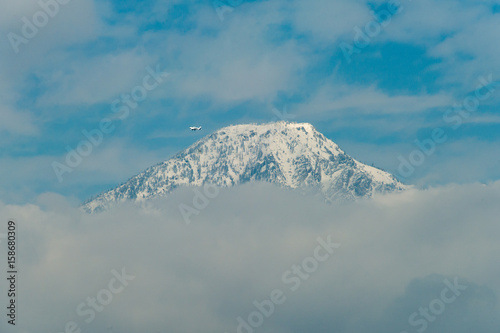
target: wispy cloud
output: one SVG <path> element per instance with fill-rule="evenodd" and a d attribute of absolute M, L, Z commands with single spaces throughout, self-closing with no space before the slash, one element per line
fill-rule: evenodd
<path fill-rule="evenodd" d="M 316 94 L 312 99 L 300 107 L 303 114 L 319 115 L 326 117 L 347 113 L 352 114 L 372 114 L 383 115 L 422 112 L 427 112 L 432 109 L 449 106 L 453 100 L 451 96 L 445 93 L 433 95 L 426 94 L 416 95 L 392 95 L 379 89 L 375 86 L 363 87 L 359 87 L 340 84 L 336 86 L 325 86 L 319 89 Z"/>
<path fill-rule="evenodd" d="M 286 105 L 297 121 L 307 121 L 326 128 L 342 127 L 344 137 L 355 138 L 360 128 L 366 129 L 359 143 L 376 139 L 381 150 L 386 143 L 377 139 L 385 136 L 392 144 L 405 145 L 410 135 L 423 131 L 435 122 L 441 109 L 450 105 L 454 99 L 475 89 L 476 78 L 489 72 L 498 77 L 498 14 L 494 10 L 495 1 L 424 0 L 420 1 L 401 1 L 401 9 L 351 64 L 345 64 L 338 43 L 351 39 L 356 29 L 375 19 L 373 13 L 387 5 L 382 1 L 259 1 L 232 1 L 234 10 L 221 22 L 210 1 L 96 2 L 69 1 L 27 44 L 20 45 L 20 52 L 15 55 L 6 37 L 9 32 L 22 33 L 23 17 L 30 19 L 41 9 L 40 4 L 7 0 L 0 16 L 0 34 L 4 36 L 0 50 L 1 133 L 3 156 L 18 156 L 20 149 L 44 157 L 61 154 L 55 143 L 61 138 L 73 142 L 78 139 L 70 133 L 81 133 L 83 127 L 93 127 L 109 109 L 109 104 L 118 95 L 134 86 L 148 64 L 161 62 L 171 75 L 171 80 L 154 92 L 131 122 L 140 124 L 142 133 L 129 125 L 129 139 L 137 142 L 152 155 L 159 156 L 159 139 L 172 151 L 182 150 L 192 142 L 189 136 L 178 135 L 192 118 L 216 128 L 234 122 L 255 122 L 271 120 L 273 116 L 266 108 L 270 105 Z M 18 136 L 26 137 L 38 135 L 37 141 L 8 144 Z M 491 114 L 500 103 L 496 97 L 485 106 Z M 478 127 L 460 135 L 473 137 L 482 135 Z M 114 136 L 120 137 L 127 134 L 118 131 Z M 45 189 L 55 190 L 48 182 Z"/>
<path fill-rule="evenodd" d="M 29 112 L 23 111 L 14 111 L 9 108 L 4 106 L 0 106 L 0 132 L 5 132 L 16 135 L 21 135 L 34 136 L 40 133 L 38 128 L 35 124 L 33 117 Z"/>

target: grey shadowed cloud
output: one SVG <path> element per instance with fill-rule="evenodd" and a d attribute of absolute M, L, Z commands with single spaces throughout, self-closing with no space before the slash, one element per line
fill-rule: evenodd
<path fill-rule="evenodd" d="M 499 326 L 498 296 L 500 292 L 498 254 L 500 182 L 487 185 L 453 185 L 425 190 L 411 190 L 402 194 L 377 197 L 373 200 L 343 205 L 327 205 L 312 197 L 306 197 L 265 184 L 257 184 L 222 190 L 187 226 L 177 208 L 180 203 L 191 204 L 194 196 L 191 188 L 178 190 L 168 198 L 149 203 L 143 207 L 122 206 L 101 214 L 87 216 L 71 206 L 66 198 L 53 194 L 43 194 L 34 205 L 17 206 L 0 204 L 2 216 L 18 221 L 19 261 L 20 266 L 18 324 L 14 331 L 2 321 L 2 332 L 61 332 L 69 325 L 76 325 L 83 332 L 238 332 L 239 318 L 259 323 L 255 302 L 270 310 L 269 301 L 274 290 L 282 293 L 269 317 L 262 315 L 262 322 L 254 332 L 416 332 L 424 326 L 419 308 L 428 308 L 434 320 L 427 320 L 426 332 L 496 332 Z M 456 280 L 461 294 L 451 302 L 441 300 L 443 289 Z M 319 237 L 326 241 L 329 237 L 339 245 L 327 259 L 325 250 L 317 250 Z M 133 276 L 122 289 L 115 275 L 123 270 L 127 276 Z M 315 266 L 312 259 L 316 254 L 326 259 Z M 411 325 L 408 319 L 416 312 L 418 324 Z M 452 290 L 444 293 L 447 301 L 454 296 Z M 5 294 L 5 283 L 0 283 L 0 293 Z M 241 326 L 239 332 L 249 332 L 251 328 Z M 90 305 L 94 298 L 97 311 Z M 5 265 L 2 255 L 0 265 Z"/>

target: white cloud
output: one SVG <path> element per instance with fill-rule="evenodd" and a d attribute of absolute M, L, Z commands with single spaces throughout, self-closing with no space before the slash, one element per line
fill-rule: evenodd
<path fill-rule="evenodd" d="M 64 5 L 59 5 L 57 10 L 51 7 L 55 14 L 47 15 L 37 1 L 24 1 L 25 6 L 8 4 L 2 13 L 10 18 L 0 27 L 2 34 L 6 35 L 10 33 L 26 38 L 27 42 L 19 44 L 17 54 L 13 49 L 9 39 L 5 37 L 1 43 L 5 43 L 4 54 L 9 60 L 9 67 L 14 66 L 22 71 L 29 70 L 43 63 L 47 63 L 54 59 L 44 58 L 47 54 L 68 46 L 89 42 L 104 32 L 104 25 L 101 21 L 95 5 L 93 1 L 84 2 L 78 1 L 71 1 Z M 26 20 L 33 24 L 34 16 L 38 17 L 45 13 L 46 23 L 33 26 L 35 31 L 27 35 L 23 31 Z"/>
<path fill-rule="evenodd" d="M 41 8 L 38 5 L 35 1 L 25 0 L 5 0 L 3 3 L 3 9 L 0 13 L 0 29 L 12 28 L 17 25 L 21 23 L 21 17 L 31 14 L 32 15 Z"/>
<path fill-rule="evenodd" d="M 427 158 L 425 162 L 422 166 L 417 168 L 415 175 L 416 183 L 420 185 L 428 184 L 465 183 L 476 181 L 486 182 L 490 179 L 500 179 L 500 158 L 494 153 L 500 149 L 499 142 L 490 142 L 477 138 L 463 138 L 451 141 L 437 147 L 437 152 Z M 413 146 L 411 150 L 407 150 L 403 155 L 406 157 L 417 146 Z"/>
<path fill-rule="evenodd" d="M 421 1 L 401 1 L 401 10 L 393 16 L 390 24 L 384 29 L 388 39 L 395 41 L 431 46 L 447 35 L 472 28 L 469 24 L 479 23 L 477 20 L 480 15 L 485 13 L 488 9 L 483 3 L 454 0 L 437 1 L 435 0 L 423 0 Z"/>
<path fill-rule="evenodd" d="M 339 1 L 317 0 L 311 1 L 293 1 L 293 21 L 296 27 L 299 31 L 309 33 L 314 40 L 324 42 L 335 43 L 341 35 L 353 33 L 354 26 L 362 26 L 373 19 L 365 2 L 366 1 L 353 1 L 343 0 Z"/>
<path fill-rule="evenodd" d="M 62 116 L 51 113 L 51 106 L 70 105 L 83 107 L 70 109 L 87 112 L 86 106 L 98 103 L 110 103 L 118 94 L 130 92 L 131 87 L 141 83 L 145 66 L 158 63 L 172 74 L 171 79 L 151 94 L 153 98 L 176 99 L 177 105 L 144 112 L 170 112 L 174 115 L 184 114 L 171 122 L 204 112 L 225 112 L 233 106 L 249 101 L 261 105 L 271 105 L 281 92 L 300 95 L 299 87 L 316 79 L 316 73 L 308 74 L 308 68 L 325 59 L 317 54 L 334 47 L 340 35 L 351 35 L 354 25 L 360 26 L 372 19 L 365 1 L 282 1 L 245 2 L 226 15 L 222 23 L 209 3 L 193 9 L 186 22 L 187 32 L 178 30 L 138 32 L 138 26 L 146 20 L 157 20 L 167 13 L 172 3 L 163 2 L 150 14 L 119 16 L 108 3 L 72 1 L 27 45 L 23 45 L 19 56 L 13 53 L 5 37 L 0 52 L 0 90 L 0 131 L 9 135 L 36 136 L 40 130 L 40 119 L 48 122 Z M 447 73 L 437 78 L 438 83 L 452 83 L 474 89 L 479 75 L 495 74 L 498 67 L 498 14 L 493 15 L 488 7 L 493 1 L 404 1 L 405 8 L 376 40 L 425 46 L 429 55 L 443 60 L 432 68 Z M 395 94 L 380 89 L 372 82 L 360 87 L 337 82 L 306 93 L 310 98 L 308 102 L 289 112 L 304 121 L 321 122 L 330 127 L 378 127 L 379 133 L 414 132 L 429 125 L 423 115 L 431 109 L 452 106 L 456 88 L 433 94 Z M 95 184 L 105 179 L 113 182 L 131 175 L 131 170 L 142 168 L 136 157 L 121 158 L 128 148 L 119 146 L 94 155 L 80 168 L 82 176 L 72 184 L 88 182 Z M 3 159 L 5 170 L 13 171 L 14 176 L 4 175 L 5 187 L 15 190 L 14 181 L 42 179 L 46 183 L 51 181 L 52 173 L 38 172 L 43 168 L 29 164 L 48 161 L 45 156 L 31 158 Z M 1 34 L 19 30 L 22 16 L 32 16 L 38 9 L 36 2 L 7 0 L 0 16 Z M 446 169 L 426 169 L 425 179 L 457 179 L 462 176 L 469 180 L 482 176 L 481 172 L 493 173 L 496 166 L 489 158 L 486 167 L 469 167 L 446 174 Z M 89 55 L 87 44 L 107 38 L 117 45 L 117 50 L 105 51 L 105 46 Z M 486 150 L 471 147 L 470 151 L 460 155 L 459 162 L 471 156 L 486 157 Z M 155 162 L 158 152 L 140 154 L 146 161 Z M 240 119 L 254 121 L 262 112 L 248 113 Z M 33 193 L 34 189 L 25 181 L 19 193 Z M 279 33 L 271 29 L 285 24 L 285 29 Z M 208 104 L 207 110 L 198 106 L 199 99 Z M 25 108 L 17 105 L 30 105 L 32 100 L 35 108 Z M 359 116 L 360 120 L 353 124 L 352 116 Z M 4 148 L 10 144 L 2 137 Z M 134 41 L 140 46 L 129 48 Z M 56 130 L 48 136 L 61 134 Z M 116 22 L 112 27 L 105 22 Z M 294 36 L 289 41 L 287 33 Z"/>
<path fill-rule="evenodd" d="M 492 74 L 495 82 L 499 80 L 500 74 L 499 68 L 500 62 L 497 56 L 500 51 L 500 40 L 497 32 L 500 28 L 500 15 L 485 15 L 480 17 L 477 22 L 467 25 L 467 29 L 464 29 L 450 36 L 436 46 L 429 49 L 429 54 L 432 56 L 447 59 L 441 66 L 447 72 L 446 81 L 457 82 L 461 81 L 466 88 L 472 90 L 477 83 L 477 77 L 481 76 L 485 77 Z M 460 66 L 460 72 L 456 69 Z"/>
<path fill-rule="evenodd" d="M 427 94 L 419 95 L 391 95 L 381 90 L 374 86 L 364 87 L 340 84 L 336 85 L 329 85 L 319 88 L 315 96 L 309 101 L 300 107 L 303 114 L 310 116 L 318 116 L 324 118 L 346 114 L 374 114 L 383 115 L 425 112 L 431 109 L 441 107 L 446 107 L 452 104 L 453 100 L 450 95 L 443 93 L 432 95 Z"/>
<path fill-rule="evenodd" d="M 249 99 L 270 100 L 281 90 L 293 89 L 297 83 L 297 74 L 306 64 L 305 59 L 300 53 L 294 41 L 287 41 L 278 45 L 268 39 L 267 32 L 270 26 L 282 23 L 284 18 L 279 15 L 282 9 L 278 3 L 264 2 L 237 7 L 233 12 L 227 14 L 223 23 L 219 22 L 217 16 L 213 13 L 200 12 L 199 20 L 202 24 L 200 30 L 186 35 L 172 35 L 167 42 L 173 54 L 178 54 L 174 60 L 177 64 L 180 73 L 176 78 L 175 90 L 184 98 L 208 96 L 222 102 L 244 101 Z M 215 36 L 207 35 L 204 29 L 217 29 Z M 207 21 L 207 17 L 211 17 L 214 21 Z"/>
<path fill-rule="evenodd" d="M 267 185 L 249 185 L 222 191 L 186 226 L 178 210 L 179 202 L 191 204 L 194 194 L 190 189 L 179 190 L 166 200 L 160 200 L 147 208 L 119 207 L 112 211 L 92 216 L 83 215 L 64 203 L 63 198 L 49 194 L 40 197 L 37 205 L 13 206 L 0 205 L 2 213 L 18 221 L 20 279 L 19 284 L 19 322 L 15 332 L 62 332 L 66 321 L 74 320 L 85 331 L 135 332 L 139 330 L 154 332 L 191 332 L 195 331 L 236 332 L 237 316 L 246 318 L 255 308 L 252 302 L 265 300 L 273 289 L 280 289 L 285 293 L 286 303 L 276 306 L 275 311 L 259 329 L 263 332 L 352 332 L 369 331 L 378 332 L 416 330 L 408 324 L 408 317 L 440 295 L 444 279 L 457 279 L 468 288 L 436 321 L 429 323 L 428 332 L 493 332 L 497 329 L 500 310 L 496 299 L 500 294 L 498 259 L 500 248 L 497 237 L 500 227 L 498 223 L 500 184 L 452 186 L 381 197 L 349 205 L 333 206 Z M 291 283 L 282 281 L 282 273 L 312 255 L 317 243 L 316 238 L 329 236 L 342 246 L 303 281 L 297 291 L 291 291 Z M 75 311 L 77 306 L 108 286 L 113 270 L 123 268 L 136 278 L 87 324 Z M 5 295 L 5 283 L 1 282 L 0 292 Z"/>
<path fill-rule="evenodd" d="M 110 103 L 115 98 L 119 98 L 119 94 L 130 94 L 132 88 L 143 84 L 143 77 L 148 74 L 146 67 L 149 66 L 155 69 L 156 62 L 148 55 L 137 49 L 134 49 L 115 54 L 108 54 L 84 60 L 80 59 L 70 60 L 56 70 L 50 68 L 41 75 L 49 90 L 40 100 L 40 105 L 60 105 L 71 104 L 76 105 L 102 103 Z"/>
<path fill-rule="evenodd" d="M 15 107 L 16 101 L 20 95 L 16 90 L 9 77 L 0 77 L 0 133 L 4 134 L 7 133 L 13 135 L 21 135 L 32 136 L 37 135 L 39 131 L 38 124 L 36 124 L 35 118 L 32 112 L 22 109 L 18 109 Z M 2 144 L 10 144 L 5 135 Z"/>
<path fill-rule="evenodd" d="M 125 181 L 134 174 L 138 173 L 177 152 L 170 147 L 149 152 L 142 147 L 135 145 L 128 140 L 115 139 L 105 135 L 101 145 L 93 146 L 91 154 L 82 158 L 82 162 L 68 172 L 63 172 L 62 176 L 63 182 L 59 182 L 58 178 L 52 166 L 53 161 L 64 164 L 68 152 L 64 151 L 59 155 L 26 154 L 28 156 L 17 156 L 13 157 L 5 156 L 0 157 L 0 164 L 2 168 L 0 175 L 0 200 L 11 203 L 32 202 L 39 193 L 39 188 L 49 188 L 60 193 L 71 194 L 80 202 L 90 196 Z M 65 148 L 68 144 L 61 143 L 61 149 Z M 78 145 L 74 144 L 70 149 L 76 149 Z M 86 139 L 82 133 L 82 141 Z"/>
<path fill-rule="evenodd" d="M 466 91 L 472 89 L 478 76 L 492 73 L 498 76 L 498 57 L 494 56 L 498 53 L 498 15 L 492 12 L 493 1 L 470 1 L 448 0 L 443 1 L 424 0 L 420 1 L 402 1 L 403 8 L 400 13 L 395 15 L 380 37 L 380 41 L 393 41 L 426 47 L 427 55 L 442 60 L 432 68 L 443 73 L 436 81 L 441 84 L 453 84 Z"/>
<path fill-rule="evenodd" d="M 24 135 L 33 136 L 38 134 L 40 129 L 35 125 L 34 120 L 31 114 L 27 112 L 19 111 L 14 111 L 9 108 L 4 106 L 0 106 L 0 132 L 6 132 L 17 135 Z"/>

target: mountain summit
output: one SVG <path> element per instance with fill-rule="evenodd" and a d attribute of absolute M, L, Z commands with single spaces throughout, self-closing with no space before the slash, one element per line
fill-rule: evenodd
<path fill-rule="evenodd" d="M 125 200 L 142 201 L 159 196 L 164 196 L 181 186 L 201 186 L 205 184 L 212 184 L 223 187 L 227 187 L 254 181 L 265 181 L 287 188 L 319 191 L 327 201 L 368 198 L 377 193 L 405 190 L 406 186 L 402 184 L 392 175 L 379 169 L 360 163 L 345 153 L 333 142 L 317 131 L 311 124 L 282 122 L 260 125 L 250 124 L 225 127 L 203 138 L 170 159 L 149 168 L 116 188 L 103 193 L 83 204 L 83 208 L 88 212 L 97 212 L 108 208 L 114 204 Z"/>

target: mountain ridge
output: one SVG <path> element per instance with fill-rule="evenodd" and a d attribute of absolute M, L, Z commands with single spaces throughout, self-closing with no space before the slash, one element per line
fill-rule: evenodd
<path fill-rule="evenodd" d="M 139 202 L 155 197 L 164 196 L 181 186 L 200 186 L 207 184 L 228 187 L 253 181 L 266 181 L 283 187 L 308 191 L 314 189 L 322 194 L 326 201 L 347 200 L 372 197 L 376 193 L 383 193 L 403 190 L 408 188 L 389 173 L 357 161 L 348 155 L 335 143 L 316 130 L 311 124 L 280 121 L 276 123 L 231 125 L 220 129 L 204 137 L 171 158 L 148 168 L 117 187 L 89 199 L 82 205 L 85 211 L 92 213 L 104 210 L 121 201 L 132 200 Z"/>

